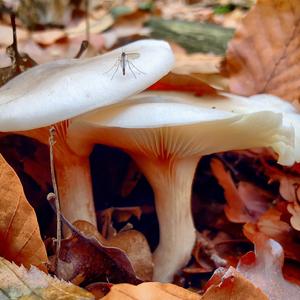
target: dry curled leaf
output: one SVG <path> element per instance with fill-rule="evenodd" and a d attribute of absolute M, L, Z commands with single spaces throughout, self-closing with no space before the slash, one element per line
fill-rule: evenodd
<path fill-rule="evenodd" d="M 40 235 L 40 231 L 35 212 L 28 202 L 24 194 L 23 188 L 19 179 L 13 169 L 9 166 L 0 154 L 0 255 L 18 264 L 22 264 L 28 267 L 32 265 L 40 266 L 47 261 L 47 256 L 45 247 Z"/>
<path fill-rule="evenodd" d="M 263 234 L 269 238 L 273 239 L 280 243 L 284 249 L 285 255 L 288 258 L 298 261 L 300 261 L 300 246 L 298 240 L 297 234 L 292 230 L 291 226 L 282 220 L 281 219 L 282 213 L 275 208 L 271 208 L 262 215 L 256 223 L 251 223 L 245 224 L 243 230 L 246 237 L 254 243 L 255 241 L 255 237 L 259 234 Z"/>
<path fill-rule="evenodd" d="M 92 236 L 96 238 L 103 246 L 108 247 L 114 247 L 124 251 L 128 257 L 137 277 L 145 281 L 150 281 L 152 278 L 153 267 L 151 250 L 146 239 L 143 234 L 138 231 L 134 230 L 121 231 L 114 236 L 107 239 L 104 238 L 93 225 L 85 221 L 76 221 L 74 224 L 81 232 L 88 236 Z"/>
<path fill-rule="evenodd" d="M 84 300 L 95 299 L 93 295 L 83 289 L 64 281 L 59 280 L 48 275 L 33 266 L 27 271 L 23 266 L 19 267 L 14 264 L 9 262 L 3 258 L 0 258 L 0 300 L 19 299 L 33 300 L 38 299 L 50 300 L 55 299 L 66 300 L 73 299 Z"/>
<path fill-rule="evenodd" d="M 249 182 L 241 181 L 236 185 L 229 171 L 226 171 L 224 165 L 220 160 L 216 159 L 211 159 L 211 167 L 213 175 L 214 175 L 223 189 L 225 198 L 227 203 L 224 209 L 226 215 L 228 219 L 232 222 L 242 223 L 247 222 L 253 222 L 257 220 L 259 216 L 267 210 L 268 206 L 272 199 L 268 193 L 264 190 L 256 186 Z"/>
<path fill-rule="evenodd" d="M 249 280 L 258 287 L 272 300 L 280 300 L 284 299 L 295 300 L 299 300 L 300 290 L 300 286 L 291 283 L 285 280 L 282 273 L 282 269 L 284 261 L 284 257 L 283 250 L 280 244 L 262 234 L 257 234 L 254 239 L 255 245 L 255 255 L 252 251 L 242 257 L 237 268 L 238 271 Z"/>
<path fill-rule="evenodd" d="M 93 225 L 85 221 L 76 221 L 75 226 L 71 224 L 62 216 L 62 218 L 72 231 L 72 235 L 69 238 L 62 240 L 60 253 L 56 270 L 57 276 L 65 280 L 70 280 L 75 283 L 98 281 L 107 281 L 115 283 L 126 282 L 134 284 L 137 284 L 143 281 L 136 277 L 136 273 L 130 260 L 126 252 L 120 248 L 118 248 L 113 245 L 112 246 L 104 239 Z"/>
<path fill-rule="evenodd" d="M 269 177 L 271 181 L 279 182 L 279 192 L 283 199 L 287 201 L 287 210 L 291 215 L 290 222 L 292 227 L 300 232 L 300 188 L 299 190 L 300 184 L 300 179 L 298 174 L 291 168 L 283 171 L 278 168 L 274 167 L 270 165 L 264 160 L 263 163 L 265 168 L 265 172 Z"/>
<path fill-rule="evenodd" d="M 126 284 L 122 284 L 114 285 L 109 293 L 102 299 L 105 300 L 137 300 L 155 300 L 159 299 L 168 300 L 200 300 L 201 296 L 197 294 L 172 284 L 166 284 L 154 282 L 150 282 L 148 283 L 144 283 L 137 286 Z"/>
<path fill-rule="evenodd" d="M 268 300 L 268 298 L 260 289 L 256 287 L 248 280 L 244 277 L 231 266 L 228 270 L 224 268 L 220 268 L 215 271 L 212 277 L 207 284 L 208 288 L 201 300 L 225 300 L 229 299 L 240 300 L 254 300 L 252 299 L 261 300 Z"/>
<path fill-rule="evenodd" d="M 225 71 L 230 78 L 229 84 L 231 92 L 242 95 L 248 96 L 261 93 L 269 93 L 292 101 L 300 98 L 299 85 L 299 81 L 300 69 L 298 64 L 300 52 L 300 6 L 298 0 L 290 0 L 286 1 L 278 0 L 259 0 L 256 5 L 243 20 L 241 25 L 236 32 L 234 37 L 229 44 L 224 65 Z"/>

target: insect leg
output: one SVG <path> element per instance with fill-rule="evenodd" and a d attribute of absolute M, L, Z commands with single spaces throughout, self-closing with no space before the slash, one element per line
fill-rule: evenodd
<path fill-rule="evenodd" d="M 145 76 L 146 73 L 137 68 L 133 63 L 129 61 L 129 63 L 131 66 L 132 67 L 141 74 L 144 74 Z"/>
<path fill-rule="evenodd" d="M 113 79 L 118 70 L 121 63 L 118 59 L 118 63 L 116 68 L 111 78 L 111 81 Z"/>
<path fill-rule="evenodd" d="M 117 65 L 121 64 L 120 63 L 120 59 L 117 59 L 113 65 L 110 69 L 104 72 L 104 74 L 106 74 L 113 70 L 113 69 L 117 67 Z"/>
<path fill-rule="evenodd" d="M 129 68 L 134 77 L 136 78 L 136 76 L 134 72 L 131 67 L 131 63 L 132 64 L 128 59 L 126 61 Z"/>

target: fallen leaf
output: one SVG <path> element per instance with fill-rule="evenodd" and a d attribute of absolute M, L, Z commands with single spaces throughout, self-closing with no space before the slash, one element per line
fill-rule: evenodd
<path fill-rule="evenodd" d="M 270 208 L 267 212 L 262 215 L 256 223 L 249 223 L 244 225 L 243 231 L 246 237 L 254 243 L 257 234 L 263 234 L 268 237 L 275 240 L 280 243 L 283 247 L 285 252 L 286 257 L 300 262 L 300 247 L 297 236 L 289 224 L 281 220 L 282 213 L 275 208 Z"/>
<path fill-rule="evenodd" d="M 85 289 L 93 294 L 96 298 L 96 299 L 100 299 L 104 297 L 110 290 L 110 289 L 113 285 L 109 283 L 105 283 L 97 282 L 95 283 L 90 284 L 87 286 L 85 286 Z"/>
<path fill-rule="evenodd" d="M 126 252 L 136 274 L 139 278 L 145 281 L 152 281 L 152 276 L 153 270 L 152 255 L 149 246 L 146 239 L 143 234 L 135 230 L 124 231 L 120 232 L 114 237 L 108 240 L 106 243 L 107 246 L 119 248 Z"/>
<path fill-rule="evenodd" d="M 224 268 L 220 268 L 215 271 L 212 277 L 207 284 L 208 289 L 206 291 L 201 300 L 226 300 L 230 299 L 239 300 L 254 300 L 252 299 L 261 300 L 268 300 L 268 297 L 258 288 L 252 283 L 244 277 L 231 266 L 228 270 Z"/>
<path fill-rule="evenodd" d="M 182 53 L 175 52 L 175 65 L 172 70 L 173 73 L 182 74 L 200 73 L 205 74 L 219 74 L 219 67 L 221 63 L 222 57 L 217 55 L 209 54 L 196 53 L 192 54 Z"/>
<path fill-rule="evenodd" d="M 271 203 L 272 198 L 266 191 L 256 186 L 249 182 L 241 181 L 236 185 L 229 171 L 226 171 L 224 165 L 220 160 L 216 159 L 211 159 L 211 167 L 213 175 L 217 178 L 218 182 L 223 189 L 227 204 L 224 209 L 225 213 L 227 217 L 231 222 L 242 223 L 251 222 L 255 222 L 261 214 L 262 214 L 268 209 L 269 203 Z"/>
<path fill-rule="evenodd" d="M 292 215 L 290 219 L 290 222 L 293 228 L 300 231 L 300 188 L 299 190 L 300 184 L 300 180 L 299 175 L 292 172 L 292 169 L 286 169 L 283 171 L 278 168 L 269 165 L 266 161 L 262 160 L 265 168 L 265 172 L 269 177 L 271 181 L 275 181 L 279 182 L 279 192 L 283 199 L 287 200 L 287 208 L 288 212 Z"/>
<path fill-rule="evenodd" d="M 97 19 L 90 18 L 89 20 L 90 32 L 91 34 L 98 33 L 102 32 L 112 26 L 114 22 L 114 20 L 111 14 L 106 14 L 96 20 Z M 67 28 L 65 32 L 68 36 L 69 37 L 75 37 L 86 33 L 86 19 L 82 19 L 76 26 Z"/>
<path fill-rule="evenodd" d="M 35 31 L 32 34 L 32 38 L 35 42 L 44 46 L 50 45 L 61 39 L 65 37 L 66 35 L 63 30 L 57 29 L 47 29 L 49 30 Z"/>
<path fill-rule="evenodd" d="M 27 271 L 23 266 L 19 267 L 13 263 L 11 263 L 0 257 L 0 300 L 19 299 L 33 300 L 38 299 L 50 300 L 55 299 L 66 300 L 73 299 L 84 300 L 95 299 L 93 295 L 83 289 L 71 284 L 48 275 L 33 266 Z"/>
<path fill-rule="evenodd" d="M 0 255 L 11 261 L 13 261 L 18 264 L 22 264 L 28 267 L 31 265 L 41 266 L 48 260 L 45 247 L 40 235 L 40 231 L 35 212 L 26 199 L 22 186 L 17 176 L 11 167 L 6 162 L 0 154 L 0 176 L 1 180 L 0 195 Z"/>
<path fill-rule="evenodd" d="M 102 236 L 106 238 L 110 238 L 110 234 L 109 233 L 112 228 L 111 229 L 112 223 L 112 221 L 115 221 L 119 223 L 122 222 L 127 222 L 130 218 L 134 216 L 138 219 L 140 219 L 142 214 L 142 210 L 141 207 L 135 206 L 133 207 L 111 207 L 104 210 L 96 214 L 98 215 L 99 217 L 102 230 L 101 231 Z"/>
<path fill-rule="evenodd" d="M 85 221 L 76 221 L 74 224 L 76 227 L 78 229 L 87 236 L 92 236 L 96 238 L 100 243 L 106 247 L 112 247 L 117 248 L 124 251 L 128 257 L 128 258 L 131 263 L 137 277 L 145 281 L 150 281 L 152 277 L 153 270 L 152 255 L 147 241 L 143 234 L 135 230 L 122 231 L 118 233 L 113 237 L 106 239 L 103 237 L 93 225 Z"/>
<path fill-rule="evenodd" d="M 176 74 L 171 72 L 162 78 L 149 88 L 149 90 L 173 91 L 190 92 L 194 93 L 199 96 L 206 94 L 215 94 L 216 90 L 212 87 L 200 80 L 190 75 L 186 75 Z"/>
<path fill-rule="evenodd" d="M 224 258 L 220 256 L 216 249 L 216 245 L 220 242 L 224 241 L 228 236 L 221 232 L 215 237 L 211 238 L 208 231 L 202 232 L 197 232 L 196 237 L 196 243 L 193 250 L 193 256 L 196 262 L 201 268 L 201 273 L 206 272 L 210 272 L 219 267 L 227 266 L 228 262 Z M 197 270 L 192 270 L 195 268 L 185 268 L 185 272 L 193 271 L 195 274 Z"/>
<path fill-rule="evenodd" d="M 93 225 L 85 221 L 79 221 L 75 222 L 75 226 L 71 224 L 61 215 L 62 219 L 71 230 L 72 234 L 70 237 L 61 241 L 61 247 L 56 270 L 57 276 L 65 280 L 69 280 L 77 284 L 88 281 L 107 281 L 115 283 L 126 282 L 134 284 L 142 283 L 142 280 L 136 277 L 136 274 L 126 252 L 119 248 L 113 246 L 107 245 L 105 240 Z M 48 196 L 52 205 L 53 198 Z"/>
<path fill-rule="evenodd" d="M 200 295 L 197 294 L 172 284 L 166 284 L 155 282 L 150 282 L 148 283 L 143 283 L 137 286 L 126 284 L 118 284 L 113 286 L 110 291 L 102 300 L 137 300 L 155 300 L 159 299 L 168 300 L 198 300 L 202 299 Z"/>
<path fill-rule="evenodd" d="M 300 6 L 298 0 L 283 1 L 281 0 L 259 0 L 254 7 L 243 20 L 241 25 L 236 32 L 233 39 L 229 43 L 225 62 L 223 66 L 225 72 L 230 78 L 229 82 L 230 92 L 247 96 L 263 93 L 267 93 L 275 95 L 291 101 L 298 100 L 300 96 L 298 79 L 300 74 L 300 69 L 298 63 L 298 59 L 300 52 Z"/>
<path fill-rule="evenodd" d="M 270 299 L 275 300 L 289 299 L 290 300 L 298 300 L 300 293 L 300 286 L 291 283 L 285 280 L 282 273 L 282 269 L 284 261 L 284 257 L 283 250 L 280 244 L 274 240 L 268 238 L 262 234 L 257 234 L 255 237 L 255 254 L 251 252 L 242 257 L 237 268 L 238 271 L 255 285 L 261 289 Z"/>

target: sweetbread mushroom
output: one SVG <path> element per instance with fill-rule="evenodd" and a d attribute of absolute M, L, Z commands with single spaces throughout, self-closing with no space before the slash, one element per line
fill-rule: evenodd
<path fill-rule="evenodd" d="M 187 94 L 173 93 L 149 93 L 141 94 L 121 103 L 73 119 L 69 127 L 69 145 L 79 155 L 90 152 L 94 144 L 104 144 L 123 149 L 134 159 L 152 186 L 155 197 L 155 204 L 160 227 L 160 242 L 154 254 L 154 280 L 163 281 L 171 281 L 175 272 L 188 262 L 195 240 L 195 230 L 191 210 L 191 189 L 195 170 L 200 158 L 204 155 L 222 151 L 260 147 L 272 147 L 278 154 L 278 161 L 282 164 L 292 164 L 295 159 L 293 128 L 282 124 L 282 114 L 264 110 L 252 112 L 232 112 L 234 106 L 230 107 L 229 112 L 225 109 L 215 109 L 215 104 L 222 100 L 222 106 L 231 103 L 231 99 L 222 97 L 208 98 L 197 98 Z"/>
<path fill-rule="evenodd" d="M 35 138 L 44 143 L 48 144 L 49 133 L 47 125 L 55 124 L 56 132 L 55 161 L 62 211 L 67 219 L 71 222 L 81 219 L 96 225 L 96 220 L 93 200 L 89 161 L 89 157 L 85 155 L 76 155 L 67 143 L 69 128 L 69 121 L 63 121 L 84 113 L 121 101 L 125 98 L 144 90 L 171 70 L 174 60 L 172 51 L 167 42 L 149 39 L 137 41 L 103 55 L 84 59 L 67 59 L 36 66 L 13 79 L 0 88 L 0 132 L 13 132 Z M 125 65 L 126 69 L 125 76 L 120 68 L 116 69 L 122 50 L 126 53 L 133 52 L 138 54 L 138 58 L 133 62 L 136 67 L 143 72 L 131 71 L 128 64 Z"/>

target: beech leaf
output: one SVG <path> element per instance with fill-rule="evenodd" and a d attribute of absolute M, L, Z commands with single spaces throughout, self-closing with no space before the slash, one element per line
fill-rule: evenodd
<path fill-rule="evenodd" d="M 240 223 L 251 222 L 255 222 L 261 214 L 262 214 L 267 210 L 268 206 L 268 202 L 270 202 L 270 195 L 264 190 L 256 186 L 249 182 L 241 181 L 236 186 L 233 180 L 229 171 L 226 171 L 224 166 L 220 160 L 216 159 L 211 159 L 211 166 L 212 172 L 223 189 L 225 198 L 227 203 L 224 209 L 226 216 L 231 222 Z"/>
<path fill-rule="evenodd" d="M 171 72 L 165 76 L 158 81 L 149 88 L 149 90 L 167 91 L 171 91 L 188 92 L 195 93 L 198 97 L 206 94 L 215 94 L 216 90 L 212 87 L 196 77 L 189 75 L 177 74 Z"/>
<path fill-rule="evenodd" d="M 299 88 L 299 82 L 300 70 L 298 62 L 300 53 L 300 6 L 298 0 L 291 0 L 287 1 L 277 0 L 258 0 L 256 5 L 243 20 L 230 43 L 229 43 L 225 62 L 223 66 L 227 74 L 230 77 L 229 86 L 232 93 L 248 96 L 261 93 L 269 93 L 286 99 L 292 101 L 298 99 L 300 95 Z"/>
<path fill-rule="evenodd" d="M 76 286 L 48 275 L 33 266 L 27 271 L 23 266 L 19 267 L 13 263 L 9 262 L 3 258 L 0 258 L 0 300 L 17 299 L 25 299 L 29 300 L 42 299 L 49 300 L 54 299 L 67 300 L 72 299 L 85 300 L 94 299 L 93 295 L 85 290 Z"/>
<path fill-rule="evenodd" d="M 113 286 L 110 291 L 102 300 L 138 300 L 155 300 L 159 299 L 168 300 L 200 300 L 201 296 L 197 294 L 172 284 L 166 284 L 155 282 L 150 282 L 148 283 L 143 283 L 137 286 L 132 285 L 128 284 L 118 284 Z"/>
<path fill-rule="evenodd" d="M 120 282 L 126 282 L 134 284 L 142 283 L 142 280 L 136 277 L 136 273 L 127 253 L 121 248 L 116 247 L 105 240 L 93 225 L 85 221 L 77 221 L 72 225 L 61 215 L 63 220 L 71 230 L 73 234 L 68 238 L 61 241 L 61 248 L 56 271 L 57 276 L 63 279 L 78 283 L 85 281 L 99 280 L 119 283 Z M 130 244 L 126 246 L 130 249 Z"/>
<path fill-rule="evenodd" d="M 45 247 L 40 235 L 40 231 L 35 212 L 28 202 L 24 194 L 23 188 L 19 179 L 14 171 L 7 163 L 0 154 L 0 255 L 11 261 L 13 261 L 17 264 L 22 264 L 27 267 L 31 265 L 40 266 L 48 260 Z"/>
<path fill-rule="evenodd" d="M 258 287 L 272 300 L 280 300 L 284 299 L 295 300 L 299 300 L 300 290 L 300 286 L 291 283 L 285 280 L 282 273 L 282 269 L 284 261 L 284 255 L 283 250 L 280 244 L 274 240 L 268 238 L 262 234 L 257 234 L 255 237 L 255 255 L 251 252 L 242 257 L 237 268 L 238 271 L 249 280 Z"/>
<path fill-rule="evenodd" d="M 259 300 L 268 300 L 268 298 L 260 289 L 256 287 L 248 280 L 238 272 L 232 266 L 228 270 L 224 268 L 220 268 L 215 271 L 211 279 L 209 280 L 208 285 L 209 287 L 201 299 L 202 300 L 225 300 L 229 299 L 240 300 L 250 300 L 254 299 Z"/>

